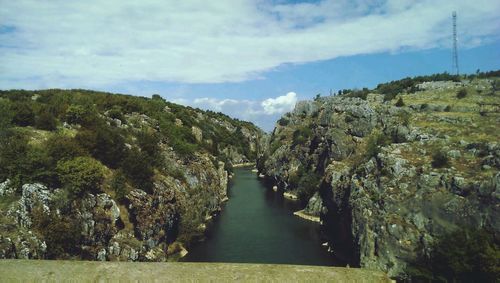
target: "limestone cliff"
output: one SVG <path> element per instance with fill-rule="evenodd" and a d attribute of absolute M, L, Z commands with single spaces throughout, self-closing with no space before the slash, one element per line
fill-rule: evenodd
<path fill-rule="evenodd" d="M 207 221 L 221 210 L 223 202 L 227 200 L 227 187 L 233 164 L 255 160 L 258 144 L 262 131 L 250 123 L 232 119 L 223 114 L 176 105 L 156 96 L 152 99 L 79 90 L 46 90 L 42 91 L 0 91 L 0 102 L 12 110 L 6 124 L 0 125 L 0 258 L 117 260 L 122 261 L 158 261 L 175 260 L 186 252 L 185 247 L 202 236 Z"/>
<path fill-rule="evenodd" d="M 276 183 L 280 191 L 292 191 L 300 197 L 307 213 L 320 216 L 329 244 L 335 255 L 355 265 L 385 271 L 392 277 L 404 277 L 408 264 L 429 253 L 433 243 L 442 235 L 461 227 L 484 228 L 497 235 L 500 231 L 500 172 L 499 118 L 500 93 L 498 89 L 498 78 L 456 82 L 426 82 L 384 100 L 384 92 L 358 91 L 297 103 L 295 109 L 281 118 L 265 145 L 266 151 L 258 158 L 258 168 L 268 179 Z"/>

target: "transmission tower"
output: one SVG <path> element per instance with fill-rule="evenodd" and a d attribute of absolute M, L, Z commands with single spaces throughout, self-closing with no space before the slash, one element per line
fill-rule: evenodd
<path fill-rule="evenodd" d="M 458 57 L 457 46 L 457 27 L 456 23 L 457 15 L 455 11 L 453 11 L 452 14 L 453 34 L 453 46 L 452 65 L 452 73 L 455 73 L 458 77 L 459 73 Z"/>

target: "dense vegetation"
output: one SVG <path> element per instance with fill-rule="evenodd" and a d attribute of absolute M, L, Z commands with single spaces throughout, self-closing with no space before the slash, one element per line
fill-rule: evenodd
<path fill-rule="evenodd" d="M 415 262 L 410 267 L 408 271 L 412 278 L 429 281 L 446 282 L 494 282 L 500 277 L 500 246 L 493 233 L 485 229 L 459 229 L 441 236 L 435 243 L 429 255 L 423 255 Z"/>
<path fill-rule="evenodd" d="M 150 99 L 139 97 L 81 90 L 62 90 L 54 89 L 38 91 L 14 90 L 10 91 L 0 91 L 1 108 L 0 127 L 0 179 L 12 178 L 18 185 L 27 182 L 39 182 L 55 187 L 67 182 L 68 178 L 73 181 L 86 182 L 82 179 L 67 176 L 76 171 L 96 173 L 94 162 L 99 162 L 112 169 L 120 169 L 132 184 L 149 189 L 154 169 L 161 169 L 162 165 L 161 155 L 157 154 L 161 142 L 172 146 L 176 153 L 186 158 L 198 151 L 206 151 L 218 156 L 224 161 L 228 158 L 220 155 L 219 150 L 229 145 L 235 146 L 237 150 L 250 158 L 255 158 L 255 152 L 250 152 L 243 136 L 242 127 L 258 130 L 255 126 L 247 122 L 234 120 L 223 114 L 209 111 L 203 112 L 207 119 L 215 119 L 236 128 L 234 132 L 230 132 L 227 128 L 213 123 L 205 123 L 194 118 L 201 111 L 167 102 L 157 95 Z M 138 131 L 131 130 L 133 125 L 127 128 L 126 123 L 138 124 L 140 119 L 149 119 L 158 120 L 158 131 L 152 132 L 145 129 Z M 193 126 L 201 129 L 204 141 L 197 141 L 192 132 Z M 78 162 L 81 168 L 73 168 L 69 166 Z M 92 158 L 98 161 L 81 162 Z M 98 188 L 97 183 L 92 183 L 91 187 Z M 118 123 L 126 127 L 117 127 Z M 83 184 L 82 189 L 89 186 Z M 126 144 L 134 146 L 127 148 Z"/>

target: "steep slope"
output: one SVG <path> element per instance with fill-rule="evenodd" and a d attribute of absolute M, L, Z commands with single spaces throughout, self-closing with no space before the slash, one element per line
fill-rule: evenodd
<path fill-rule="evenodd" d="M 227 198 L 226 191 L 233 164 L 255 160 L 258 144 L 262 131 L 250 123 L 236 120 L 222 114 L 176 105 L 154 94 L 153 99 L 81 90 L 56 90 L 28 91 L 17 90 L 0 92 L 0 206 L 0 258 L 76 258 L 104 260 L 128 260 L 153 261 L 174 260 L 185 252 L 183 247 L 203 234 L 206 222 L 221 209 L 221 205 Z"/>
<path fill-rule="evenodd" d="M 498 77 L 487 79 L 474 78 L 461 81 L 442 81 L 440 75 L 381 84 L 376 90 L 343 91 L 341 95 L 317 98 L 313 101 L 298 102 L 294 111 L 285 115 L 278 121 L 272 134 L 262 146 L 266 149 L 258 160 L 258 169 L 282 191 L 297 195 L 305 207 L 304 213 L 321 217 L 322 225 L 334 255 L 355 265 L 386 271 L 393 277 L 404 277 L 421 267 L 419 276 L 431 276 L 440 267 L 437 260 L 432 267 L 428 265 L 430 256 L 434 258 L 442 239 L 461 228 L 484 231 L 488 244 L 496 240 L 495 246 L 483 246 L 492 262 L 475 260 L 487 268 L 498 266 L 498 237 L 500 230 L 500 147 L 498 143 L 500 136 L 500 81 Z M 462 254 L 464 262 L 468 253 L 464 250 L 455 254 L 455 258 Z M 458 242 L 453 239 L 445 239 L 450 243 Z"/>

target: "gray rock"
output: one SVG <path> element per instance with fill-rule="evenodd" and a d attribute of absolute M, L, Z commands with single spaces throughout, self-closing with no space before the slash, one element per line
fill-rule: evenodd
<path fill-rule="evenodd" d="M 307 205 L 304 211 L 306 214 L 314 216 L 319 216 L 322 210 L 322 200 L 317 191 L 309 200 Z"/>
<path fill-rule="evenodd" d="M 452 158 L 460 158 L 461 156 L 461 152 L 458 150 L 452 150 L 448 151 L 447 155 Z"/>
<path fill-rule="evenodd" d="M 0 184 L 0 196 L 9 196 L 15 193 L 15 188 L 10 185 L 12 185 L 10 180 L 8 179 L 1 183 Z"/>
<path fill-rule="evenodd" d="M 107 253 L 105 249 L 100 249 L 97 255 L 96 259 L 99 261 L 106 261 L 106 257 Z"/>
<path fill-rule="evenodd" d="M 50 209 L 49 205 L 53 195 L 47 187 L 41 184 L 36 183 L 34 184 L 24 184 L 22 187 L 22 195 L 14 212 L 10 214 L 14 214 L 17 222 L 21 227 L 30 228 L 32 224 L 32 217 L 31 213 L 36 206 L 40 206 L 42 212 L 48 214 L 50 213 Z"/>

